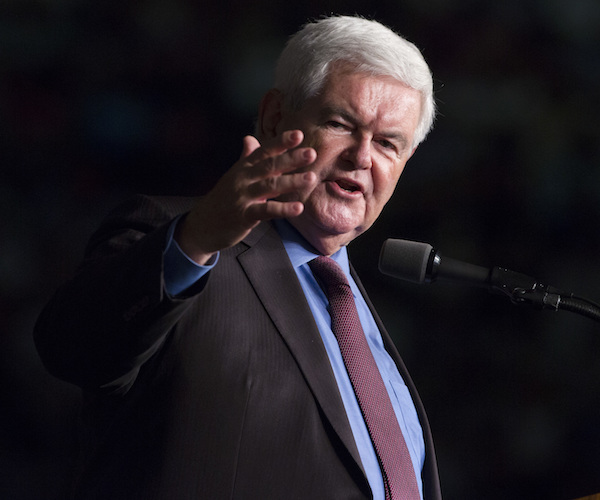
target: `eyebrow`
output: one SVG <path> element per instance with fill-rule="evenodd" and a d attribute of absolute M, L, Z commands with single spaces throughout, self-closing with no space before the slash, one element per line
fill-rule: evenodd
<path fill-rule="evenodd" d="M 320 114 L 321 119 L 325 120 L 327 118 L 332 115 L 337 115 L 348 121 L 355 122 L 357 121 L 355 117 L 348 112 L 341 108 L 336 107 L 332 106 L 326 106 L 321 109 Z"/>
<path fill-rule="evenodd" d="M 354 123 L 358 123 L 359 121 L 356 117 L 344 109 L 332 106 L 324 106 L 320 112 L 321 120 L 325 120 L 332 115 L 336 115 L 349 122 Z M 402 132 L 392 131 L 384 131 L 377 134 L 379 136 L 399 143 L 401 149 L 407 148 L 408 141 L 406 137 Z"/>

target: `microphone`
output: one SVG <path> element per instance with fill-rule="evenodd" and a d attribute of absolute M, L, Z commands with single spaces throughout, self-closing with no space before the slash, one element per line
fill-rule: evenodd
<path fill-rule="evenodd" d="M 431 283 L 438 280 L 480 286 L 487 286 L 490 279 L 490 270 L 482 267 L 466 263 L 445 257 L 444 258 L 429 244 L 406 240 L 387 239 L 384 243 L 380 252 L 379 269 L 382 273 L 397 278 L 417 283 Z"/>
<path fill-rule="evenodd" d="M 444 257 L 429 244 L 407 240 L 387 239 L 382 246 L 379 261 L 379 270 L 384 274 L 415 283 L 432 283 L 436 281 L 483 287 L 494 293 L 505 295 L 515 304 L 528 304 L 537 308 L 564 309 L 581 314 L 600 321 L 600 306 L 588 300 L 543 284 L 534 278 L 499 267 L 487 268 Z"/>

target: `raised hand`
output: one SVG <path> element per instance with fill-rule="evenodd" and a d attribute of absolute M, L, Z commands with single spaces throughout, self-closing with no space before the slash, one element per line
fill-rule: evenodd
<path fill-rule="evenodd" d="M 216 252 L 234 245 L 240 241 L 262 220 L 292 217 L 299 215 L 305 209 L 300 201 L 279 201 L 275 199 L 284 194 L 316 185 L 317 179 L 315 174 L 303 169 L 315 161 L 316 153 L 314 149 L 299 147 L 304 137 L 300 129 L 285 132 L 262 146 L 255 137 L 247 136 L 243 139 L 243 149 L 239 160 L 228 170 L 207 195 L 200 198 L 193 210 L 181 221 L 174 237 L 184 252 L 199 264 L 203 264 Z"/>

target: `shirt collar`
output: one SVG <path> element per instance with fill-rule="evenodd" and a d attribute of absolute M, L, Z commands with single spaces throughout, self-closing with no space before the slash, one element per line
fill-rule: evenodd
<path fill-rule="evenodd" d="M 297 268 L 307 263 L 320 255 L 292 225 L 285 219 L 274 220 L 274 225 L 281 238 L 289 258 L 294 268 Z M 341 267 L 348 277 L 350 274 L 349 262 L 346 245 L 337 252 L 331 256 Z"/>

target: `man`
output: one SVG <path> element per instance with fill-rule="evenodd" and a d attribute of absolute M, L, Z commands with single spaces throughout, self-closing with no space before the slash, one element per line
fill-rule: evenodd
<path fill-rule="evenodd" d="M 349 264 L 345 246 L 372 225 L 390 197 L 408 159 L 430 129 L 434 114 L 431 74 L 417 48 L 378 23 L 354 17 L 331 17 L 307 25 L 289 41 L 278 64 L 275 86 L 260 103 L 256 137 L 244 137 L 241 157 L 206 196 L 196 199 L 139 197 L 116 210 L 91 239 L 81 271 L 55 295 L 37 322 L 35 336 L 39 352 L 50 372 L 83 388 L 86 457 L 75 498 L 212 498 L 290 499 L 441 498 L 431 434 L 420 399 L 397 352 Z M 385 406 L 393 416 L 382 419 L 397 431 L 374 432 L 371 411 L 363 401 L 377 391 L 369 387 L 361 393 L 348 357 L 360 351 L 341 347 L 333 303 L 311 260 L 326 255 L 341 266 L 353 292 L 360 333 L 381 388 L 376 411 Z M 403 466 L 391 466 L 381 450 L 394 434 L 403 447 L 392 446 L 392 461 L 402 454 Z"/>

